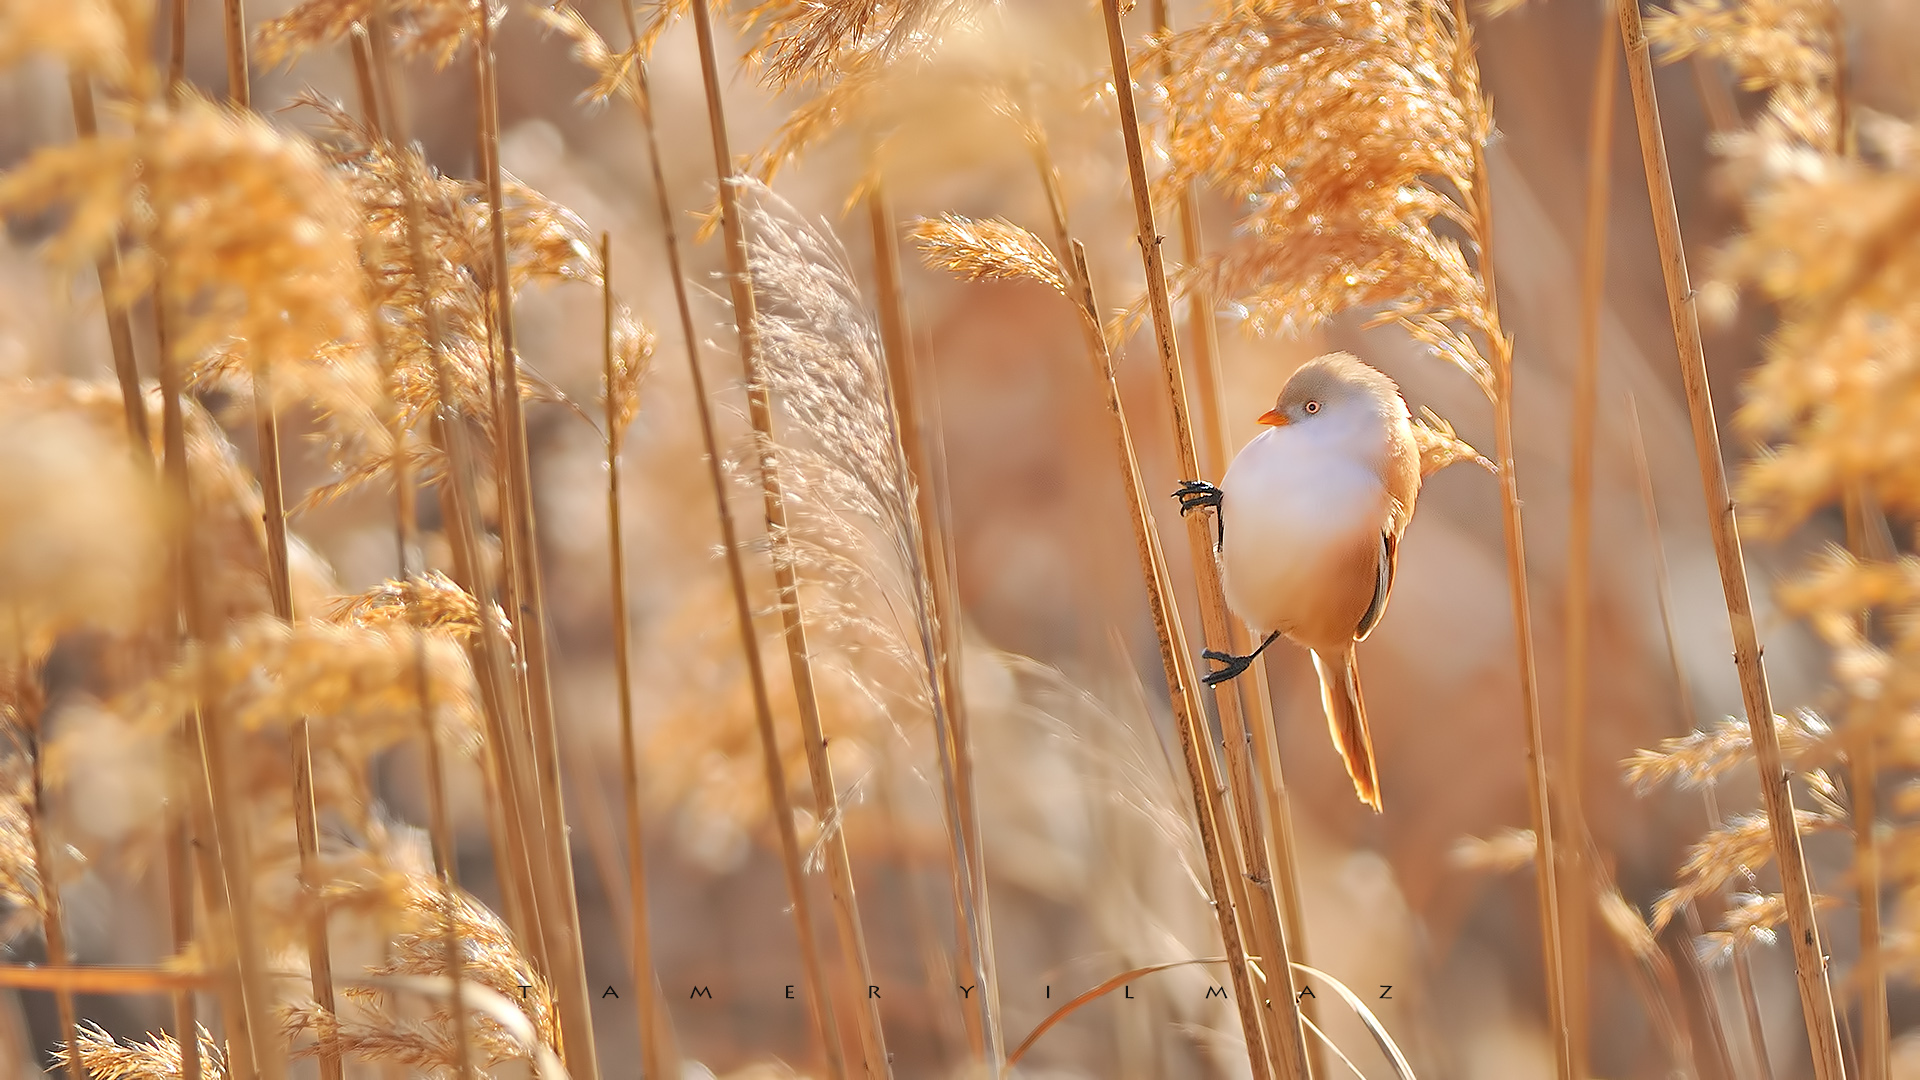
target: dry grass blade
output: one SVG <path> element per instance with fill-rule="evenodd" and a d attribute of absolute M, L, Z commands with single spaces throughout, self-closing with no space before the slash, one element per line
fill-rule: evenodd
<path fill-rule="evenodd" d="M 850 70 L 866 64 L 895 62 L 910 51 L 924 51 L 953 25 L 967 21 L 984 4 L 977 0 L 750 0 L 737 17 L 753 37 L 747 56 L 769 86 L 783 88 L 803 83 L 831 83 Z"/>
<path fill-rule="evenodd" d="M 1317 969 L 1296 963 L 1291 968 L 1301 973 L 1320 980 L 1331 986 L 1346 1005 L 1353 1010 L 1390 1064 L 1399 1080 L 1415 1080 L 1413 1070 L 1392 1036 L 1362 1000 L 1340 981 Z"/>
<path fill-rule="evenodd" d="M 909 235 L 918 245 L 927 264 L 970 281 L 1000 281 L 1023 280 L 1040 283 L 1071 299 L 1069 284 L 1057 258 L 1044 242 L 1027 230 L 1002 219 L 975 219 L 944 213 L 938 217 L 918 219 L 910 226 Z"/>
<path fill-rule="evenodd" d="M 1036 1026 L 1023 1041 L 1008 1054 L 1007 1067 L 1015 1066 L 1043 1035 L 1086 1005 L 1135 980 L 1158 972 L 1191 965 L 1227 963 L 1226 957 L 1194 958 L 1140 967 L 1115 975 L 1077 996 L 1051 1013 Z"/>
<path fill-rule="evenodd" d="M 163 968 L 132 968 L 101 966 L 76 967 L 0 965 L 0 986 L 14 989 L 48 991 L 64 989 L 79 994 L 117 995 L 161 994 L 181 990 L 199 990 L 215 986 L 214 976 L 204 972 Z"/>

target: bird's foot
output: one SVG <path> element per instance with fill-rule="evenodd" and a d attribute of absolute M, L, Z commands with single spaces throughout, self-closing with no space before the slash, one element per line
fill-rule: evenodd
<path fill-rule="evenodd" d="M 1213 686 L 1226 682 L 1245 672 L 1251 665 L 1256 654 L 1240 656 L 1210 649 L 1203 652 L 1203 658 L 1225 665 L 1203 676 L 1203 681 L 1206 685 Z"/>
<path fill-rule="evenodd" d="M 1196 480 L 1183 481 L 1179 489 L 1172 496 L 1179 501 L 1181 512 L 1183 516 L 1197 509 L 1210 507 L 1217 510 L 1221 506 L 1223 491 L 1218 487 L 1208 482 Z"/>
<path fill-rule="evenodd" d="M 1206 685 L 1213 686 L 1230 680 L 1245 672 L 1258 657 L 1281 636 L 1280 631 L 1273 631 L 1267 635 L 1251 653 L 1242 656 L 1209 649 L 1203 651 L 1203 658 L 1225 665 L 1202 677 Z"/>
<path fill-rule="evenodd" d="M 1180 503 L 1180 511 L 1183 517 L 1196 509 L 1211 508 L 1215 510 L 1217 527 L 1216 552 L 1224 546 L 1224 519 L 1220 512 L 1223 496 L 1222 488 L 1208 482 L 1196 480 L 1186 480 L 1172 496 Z"/>

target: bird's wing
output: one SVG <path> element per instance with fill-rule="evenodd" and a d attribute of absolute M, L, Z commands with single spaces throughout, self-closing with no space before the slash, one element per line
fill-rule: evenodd
<path fill-rule="evenodd" d="M 1390 528 L 1380 533 L 1380 549 L 1374 591 L 1370 604 L 1361 617 L 1354 633 L 1354 640 L 1359 641 L 1365 640 L 1382 616 L 1388 600 L 1397 564 L 1397 538 Z"/>

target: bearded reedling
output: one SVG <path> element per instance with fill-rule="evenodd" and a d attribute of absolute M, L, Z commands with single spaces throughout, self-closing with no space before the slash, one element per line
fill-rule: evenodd
<path fill-rule="evenodd" d="M 1393 380 L 1349 354 L 1331 353 L 1307 362 L 1288 379 L 1274 408 L 1258 418 L 1268 428 L 1241 449 L 1219 486 L 1188 480 L 1176 494 L 1184 513 L 1209 505 L 1218 511 L 1225 594 L 1234 612 L 1266 636 L 1253 652 L 1241 657 L 1210 650 L 1203 655 L 1224 665 L 1204 679 L 1212 685 L 1239 676 L 1266 647 L 1283 634 L 1311 652 L 1330 729 L 1360 799 L 1378 811 L 1381 803 L 1372 747 L 1359 682 L 1355 647 L 1380 622 L 1393 583 L 1399 543 L 1413 513 L 1421 480 L 1421 456 L 1406 403 Z"/>

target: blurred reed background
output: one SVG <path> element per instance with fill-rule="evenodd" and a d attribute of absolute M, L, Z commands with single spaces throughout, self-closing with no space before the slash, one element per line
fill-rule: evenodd
<path fill-rule="evenodd" d="M 1920 608 L 1920 160 L 1913 149 L 1920 11 L 1904 0 L 1687 0 L 1643 16 L 1632 0 L 1284 0 L 1143 6 L 919 0 L 555 6 L 430 0 L 0 0 L 0 718 L 1 1061 L 10 1075 L 756 1077 L 1920 1077 L 1915 790 Z M 1364 648 L 1385 812 L 1358 804 L 1325 735 L 1311 666 L 1289 646 L 1219 697 L 1196 684 L 1201 649 L 1247 641 L 1219 604 L 1204 514 L 1182 522 L 1168 491 L 1219 474 L 1296 365 L 1332 348 L 1360 353 L 1422 407 L 1427 488 L 1404 546 L 1393 609 Z M 1721 460 L 1742 503 L 1740 544 L 1718 494 Z"/>

